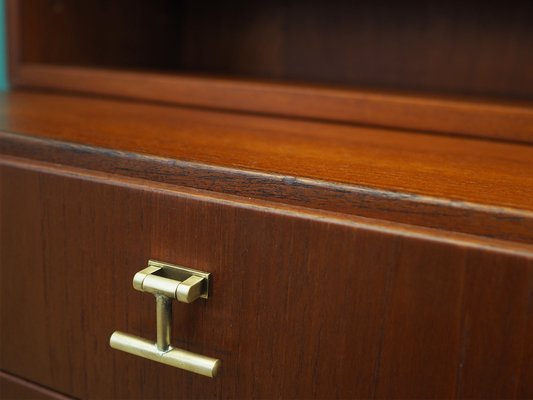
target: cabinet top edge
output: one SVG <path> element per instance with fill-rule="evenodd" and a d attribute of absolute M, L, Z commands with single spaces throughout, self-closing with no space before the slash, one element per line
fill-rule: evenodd
<path fill-rule="evenodd" d="M 323 209 L 312 208 L 262 199 L 245 197 L 232 194 L 217 192 L 172 184 L 100 171 L 84 169 L 77 167 L 15 157 L 8 155 L 0 155 L 0 181 L 2 176 L 1 172 L 2 168 L 13 168 L 103 185 L 107 185 L 134 190 L 148 191 L 160 194 L 220 205 L 220 206 L 266 213 L 294 218 L 312 220 L 316 222 L 343 226 L 350 229 L 361 229 L 388 235 L 408 237 L 414 240 L 426 240 L 446 243 L 466 248 L 481 249 L 525 258 L 533 260 L 533 243 L 508 240 L 502 238 L 477 235 L 462 232 L 403 223 L 397 221 L 364 217 L 364 216 L 341 213 Z"/>
<path fill-rule="evenodd" d="M 323 210 L 533 244 L 533 146 L 401 132 L 379 129 L 298 121 L 68 96 L 15 92 L 1 96 L 2 114 L 0 121 L 0 152 L 4 154 L 195 188 Z"/>

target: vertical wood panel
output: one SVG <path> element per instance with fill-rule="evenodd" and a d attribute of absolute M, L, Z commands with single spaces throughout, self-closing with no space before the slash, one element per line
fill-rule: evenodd
<path fill-rule="evenodd" d="M 462 294 L 462 273 L 465 269 L 464 252 L 461 248 L 450 249 L 435 243 L 424 243 L 415 239 L 403 240 L 396 256 L 397 261 L 390 302 L 385 318 L 380 368 L 376 391 L 378 397 L 392 398 L 453 397 L 453 390 L 456 372 L 456 361 L 459 352 L 458 319 Z"/>
<path fill-rule="evenodd" d="M 465 287 L 461 321 L 461 355 L 459 367 L 457 387 L 457 396 L 463 398 L 480 398 L 531 397 L 533 392 L 520 393 L 519 388 L 524 356 L 528 357 L 523 346 L 529 344 L 533 338 L 527 331 L 527 325 L 531 320 L 531 295 L 533 291 L 533 277 L 527 273 L 531 266 L 524 263 L 521 259 L 513 257 L 503 257 L 497 254 L 468 254 L 468 262 L 472 266 L 465 271 L 464 283 Z M 483 280 L 483 285 L 476 284 Z"/>

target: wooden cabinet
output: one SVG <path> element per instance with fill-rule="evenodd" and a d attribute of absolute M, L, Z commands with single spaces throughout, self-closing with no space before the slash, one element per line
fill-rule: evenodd
<path fill-rule="evenodd" d="M 5 161 L 2 167 L 2 324 L 2 369 L 78 398 L 241 398 L 480 397 L 528 397 L 532 392 L 532 356 L 530 300 L 533 277 L 533 257 L 529 251 L 505 244 L 442 233 L 360 220 L 225 196 L 210 196 L 190 190 L 164 187 L 156 184 L 34 164 Z M 210 379 L 112 350 L 107 341 L 115 329 L 154 339 L 154 301 L 148 296 L 132 290 L 131 279 L 150 257 L 208 271 L 214 276 L 212 296 L 189 305 L 179 304 L 174 309 L 174 341 L 182 348 L 222 359 L 222 368 L 219 377 Z"/>
<path fill-rule="evenodd" d="M 8 1 L 8 15 L 11 91 L 0 96 L 0 397 L 105 398 L 533 398 L 533 112 L 532 108 L 530 2 L 385 5 L 374 2 L 252 2 L 232 3 L 181 1 Z M 156 315 L 153 297 L 133 289 L 131 279 L 153 259 L 211 273 L 213 285 L 209 299 L 173 305 L 172 345 L 221 360 L 220 375 L 211 379 L 112 349 L 108 340 L 116 329 L 154 341 Z"/>

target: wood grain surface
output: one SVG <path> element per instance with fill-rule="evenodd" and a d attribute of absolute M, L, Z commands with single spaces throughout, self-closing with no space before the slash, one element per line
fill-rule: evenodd
<path fill-rule="evenodd" d="M 430 3 L 421 1 L 399 4 L 368 1 L 350 2 L 335 0 L 325 3 L 320 0 L 288 3 L 282 0 L 221 2 L 209 0 L 199 3 L 193 0 L 162 0 L 148 4 L 141 0 L 94 1 L 51 3 L 47 0 L 18 1 L 20 32 L 21 59 L 22 63 L 72 66 L 105 67 L 116 69 L 146 68 L 164 72 L 185 72 L 313 83 L 368 86 L 378 88 L 402 89 L 508 97 L 533 97 L 532 55 L 529 50 L 533 40 L 533 29 L 528 18 L 533 12 L 531 2 L 520 0 L 487 3 L 478 1 Z"/>
<path fill-rule="evenodd" d="M 45 398 L 219 398 L 460 398 L 533 398 L 533 125 L 532 24 L 528 24 L 533 4 L 525 1 L 386 4 L 378 2 L 221 2 L 163 1 L 148 5 L 138 0 L 80 2 L 7 0 L 11 86 L 17 91 L 0 95 L 0 398 Z M 172 345 L 222 360 L 221 375 L 212 380 L 111 349 L 108 340 L 115 329 L 155 340 L 154 298 L 131 288 L 132 277 L 151 258 L 209 272 L 214 276 L 211 298 L 174 306 Z"/>
<path fill-rule="evenodd" d="M 335 121 L 372 126 L 456 135 L 461 135 L 529 143 L 533 143 L 533 106 L 530 100 L 513 101 L 509 100 L 436 95 L 372 90 L 357 88 L 328 87 L 313 85 L 280 84 L 239 79 L 163 74 L 47 65 L 23 64 L 14 68 L 10 79 L 14 87 L 125 98 L 261 114 L 304 118 L 314 120 Z"/>
<path fill-rule="evenodd" d="M 1 371 L 0 372 L 0 397 L 4 400 L 69 400 L 71 398 L 51 390 L 47 388 Z"/>
<path fill-rule="evenodd" d="M 8 154 L 227 193 L 352 214 L 524 242 L 533 243 L 533 150 L 530 146 L 375 129 L 289 120 L 77 97 L 14 92 L 3 96 L 0 118 L 0 152 Z"/>
<path fill-rule="evenodd" d="M 245 199 L 105 174 L 2 158 L 1 176 L 1 321 L 1 344 L 0 368 L 80 398 L 330 398 L 379 397 L 392 398 L 525 398 L 533 396 L 532 334 L 533 247 L 405 226 Z M 208 301 L 174 307 L 174 345 L 222 359 L 222 374 L 212 381 L 109 349 L 108 336 L 117 329 L 150 338 L 154 336 L 154 302 L 151 296 L 132 290 L 131 277 L 151 258 L 181 264 L 213 273 L 213 294 Z"/>
<path fill-rule="evenodd" d="M 478 136 L 528 142 L 533 142 L 533 84 L 531 46 L 533 30 L 527 22 L 532 9 L 529 1 L 483 2 L 464 2 L 381 4 L 373 2 L 312 1 L 287 4 L 281 1 L 232 3 L 181 1 L 161 1 L 148 5 L 141 1 L 54 3 L 44 0 L 28 2 L 8 0 L 8 17 L 11 82 L 13 86 L 73 91 L 260 113 L 303 117 L 435 132 Z"/>

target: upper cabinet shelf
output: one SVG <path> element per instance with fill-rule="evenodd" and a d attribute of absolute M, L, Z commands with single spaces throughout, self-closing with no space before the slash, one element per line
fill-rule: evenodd
<path fill-rule="evenodd" d="M 15 91 L 0 97 L 0 154 L 66 165 L 205 190 L 343 213 L 533 244 L 533 146 L 466 138 L 448 137 L 392 130 L 305 121 L 114 100 Z"/>
<path fill-rule="evenodd" d="M 533 143 L 533 51 L 533 28 L 527 19 L 533 12 L 533 4 L 529 2 L 483 3 L 479 2 L 401 3 L 328 1 L 264 2 L 167 1 L 149 2 L 133 0 L 107 1 L 9 0 L 8 18 L 12 86 L 57 89 L 240 111 L 503 139 Z"/>

